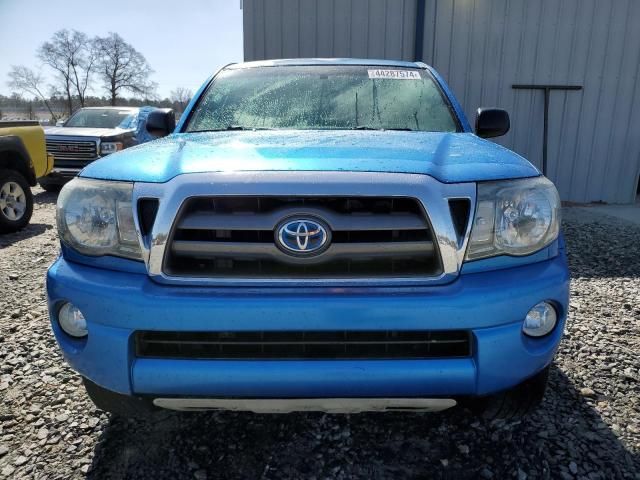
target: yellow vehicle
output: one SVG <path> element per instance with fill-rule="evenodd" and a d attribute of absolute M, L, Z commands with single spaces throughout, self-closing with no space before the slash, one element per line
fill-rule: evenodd
<path fill-rule="evenodd" d="M 30 187 L 37 185 L 37 179 L 48 174 L 53 167 L 53 156 L 46 154 L 45 138 L 43 128 L 34 120 L 33 121 L 0 122 L 0 233 L 12 232 L 20 229 L 27 225 L 31 217 L 33 209 L 33 197 Z"/>

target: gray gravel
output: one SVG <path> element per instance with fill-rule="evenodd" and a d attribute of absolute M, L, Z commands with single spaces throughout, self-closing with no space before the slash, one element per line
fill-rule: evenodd
<path fill-rule="evenodd" d="M 85 395 L 78 376 L 64 364 L 49 329 L 45 303 L 44 272 L 58 252 L 54 218 L 54 195 L 37 191 L 37 203 L 31 226 L 17 234 L 0 236 L 0 478 L 180 478 L 191 479 L 238 478 L 517 478 L 579 478 L 583 479 L 640 478 L 640 246 L 640 228 L 599 217 L 584 219 L 569 211 L 565 223 L 573 279 L 570 322 L 551 376 L 543 408 L 521 423 L 483 423 L 462 410 L 436 414 L 368 414 L 345 416 L 306 414 L 275 416 L 247 414 L 163 414 L 150 423 L 122 420 L 96 410 Z"/>

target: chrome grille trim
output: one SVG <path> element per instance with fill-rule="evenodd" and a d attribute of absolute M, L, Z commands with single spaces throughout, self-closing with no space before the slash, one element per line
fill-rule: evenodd
<path fill-rule="evenodd" d="M 240 286 L 382 286 L 414 286 L 447 283 L 456 278 L 461 267 L 471 226 L 470 220 L 464 238 L 459 240 L 449 209 L 448 198 L 468 198 L 472 206 L 469 218 L 473 218 L 475 204 L 476 188 L 474 183 L 443 184 L 428 176 L 416 174 L 356 172 L 308 172 L 300 171 L 270 172 L 232 172 L 198 173 L 179 175 L 164 184 L 135 183 L 133 205 L 137 205 L 141 198 L 158 198 L 159 208 L 151 234 L 146 236 L 141 235 L 137 214 L 134 216 L 149 275 L 153 280 L 162 283 L 181 285 Z M 438 276 L 366 278 L 239 278 L 181 277 L 168 275 L 163 272 L 163 263 L 172 227 L 182 205 L 189 198 L 207 196 L 279 196 L 286 197 L 299 196 L 310 197 L 314 196 L 411 197 L 419 201 L 430 220 L 442 262 L 442 273 Z"/>
<path fill-rule="evenodd" d="M 82 168 L 91 162 L 99 158 L 98 152 L 99 148 L 99 139 L 88 139 L 85 137 L 72 137 L 57 136 L 53 137 L 46 137 L 46 151 L 54 156 L 54 168 Z"/>

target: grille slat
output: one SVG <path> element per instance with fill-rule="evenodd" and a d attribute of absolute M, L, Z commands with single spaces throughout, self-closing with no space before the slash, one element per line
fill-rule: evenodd
<path fill-rule="evenodd" d="M 441 272 L 441 263 L 426 214 L 415 198 L 395 197 L 274 197 L 226 196 L 222 197 L 192 197 L 186 201 L 174 223 L 164 261 L 164 272 L 171 276 L 208 278 L 291 279 L 369 278 L 435 276 Z M 317 255 L 295 256 L 277 244 L 277 230 L 287 218 L 315 218 L 327 224 L 332 234 L 329 246 Z"/>
<path fill-rule="evenodd" d="M 136 356 L 143 358 L 213 359 L 417 359 L 470 357 L 472 353 L 471 332 L 459 330 L 447 331 L 265 331 L 231 332 L 135 332 Z"/>
<path fill-rule="evenodd" d="M 57 152 L 80 153 L 92 153 L 96 151 L 95 144 L 91 145 L 83 146 L 74 144 L 73 142 L 60 143 L 54 144 L 49 142 L 47 144 L 51 150 Z M 71 148 L 71 151 L 68 149 Z"/>
<path fill-rule="evenodd" d="M 210 212 L 204 211 L 197 211 L 184 216 L 178 225 L 178 229 L 207 230 L 216 230 L 220 229 L 233 230 L 273 230 L 282 219 L 302 211 L 306 214 L 322 217 L 334 231 L 405 230 L 428 229 L 424 218 L 416 214 L 404 214 L 400 213 L 390 214 L 335 214 L 329 210 L 305 208 L 301 209 L 285 209 L 266 214 L 219 214 L 212 216 Z"/>
<path fill-rule="evenodd" d="M 78 160 L 74 159 L 72 160 L 64 158 L 62 159 L 58 157 L 54 157 L 54 167 L 59 168 L 70 168 L 74 169 L 79 168 L 83 168 L 90 162 L 85 160 Z"/>
<path fill-rule="evenodd" d="M 95 147 L 87 147 L 79 148 L 81 147 L 76 147 L 71 150 L 66 149 L 59 145 L 54 145 L 48 144 L 50 151 L 54 153 L 63 153 L 68 155 L 79 154 L 91 154 L 95 153 Z"/>
<path fill-rule="evenodd" d="M 426 254 L 433 254 L 433 242 L 400 242 L 391 246 L 384 243 L 335 243 L 319 256 L 308 259 L 300 259 L 285 254 L 273 244 L 240 242 L 236 243 L 222 242 L 174 241 L 171 248 L 173 253 L 182 256 L 197 256 L 203 258 L 235 258 L 239 256 L 256 259 L 270 259 L 286 263 L 297 263 L 312 264 L 328 262 L 341 258 L 348 258 L 354 256 L 373 258 L 412 256 Z"/>

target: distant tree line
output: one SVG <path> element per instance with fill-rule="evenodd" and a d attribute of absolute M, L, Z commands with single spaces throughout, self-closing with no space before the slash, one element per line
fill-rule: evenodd
<path fill-rule="evenodd" d="M 39 120 L 43 118 L 49 118 L 54 124 L 57 120 L 68 117 L 67 106 L 67 98 L 59 96 L 46 97 L 47 107 L 41 98 L 25 96 L 15 93 L 9 96 L 0 94 L 0 119 L 14 118 Z M 118 97 L 117 106 L 151 106 L 172 108 L 179 114 L 184 111 L 189 99 L 180 101 L 174 95 L 173 91 L 170 97 L 162 98 L 150 98 Z M 87 96 L 85 100 L 85 106 L 89 107 L 111 105 L 108 97 Z M 74 102 L 74 110 L 80 107 L 79 103 Z"/>
<path fill-rule="evenodd" d="M 57 32 L 39 47 L 36 54 L 42 65 L 36 70 L 20 65 L 13 65 L 9 73 L 8 85 L 14 93 L 9 97 L 0 95 L 0 111 L 27 112 L 31 115 L 43 108 L 49 113 L 53 122 L 62 116 L 69 116 L 78 108 L 88 106 L 116 105 L 127 106 L 151 105 L 170 107 L 182 112 L 192 95 L 192 91 L 180 87 L 171 92 L 170 98 L 158 99 L 156 93 L 157 84 L 150 79 L 153 71 L 143 55 L 116 33 L 110 33 L 105 37 L 90 37 L 81 31 L 64 29 Z M 97 84 L 107 95 L 100 97 L 92 96 L 87 93 L 95 90 Z M 46 84 L 44 72 L 47 68 L 53 75 L 53 83 Z M 134 97 L 130 98 L 124 97 L 125 92 Z"/>

